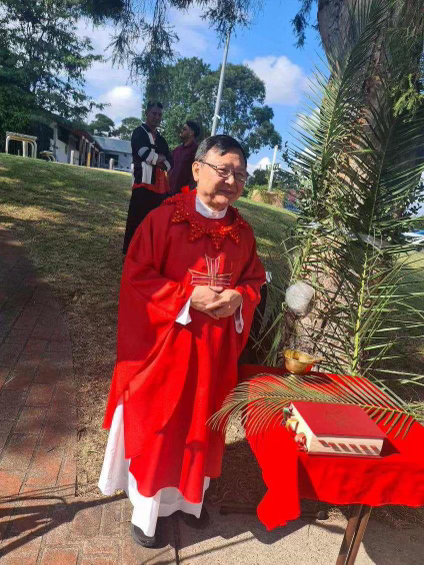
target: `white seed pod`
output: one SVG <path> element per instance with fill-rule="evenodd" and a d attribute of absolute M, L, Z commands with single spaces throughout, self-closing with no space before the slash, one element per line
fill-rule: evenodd
<path fill-rule="evenodd" d="M 302 281 L 298 281 L 287 288 L 285 296 L 285 301 L 289 309 L 298 316 L 305 316 L 308 312 L 310 304 L 314 297 L 315 293 L 314 288 L 305 282 Z"/>

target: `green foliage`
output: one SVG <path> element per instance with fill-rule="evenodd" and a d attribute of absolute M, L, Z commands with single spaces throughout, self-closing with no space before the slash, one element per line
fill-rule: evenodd
<path fill-rule="evenodd" d="M 258 168 L 254 170 L 254 171 L 249 177 L 247 184 L 247 188 L 258 188 L 262 186 L 267 186 L 269 178 L 269 174 L 267 170 Z"/>
<path fill-rule="evenodd" d="M 299 176 L 295 173 L 286 170 L 281 167 L 277 167 L 274 172 L 273 184 L 273 188 L 282 190 L 287 191 L 298 191 L 300 188 L 300 181 Z"/>
<path fill-rule="evenodd" d="M 140 125 L 141 121 L 139 118 L 133 117 L 128 117 L 123 119 L 120 126 L 114 133 L 120 137 L 120 139 L 131 140 L 132 132 Z"/>
<path fill-rule="evenodd" d="M 316 296 L 313 310 L 309 316 L 290 325 L 285 311 L 276 316 L 286 324 L 275 335 L 271 357 L 276 363 L 283 339 L 297 346 L 308 343 L 325 358 L 324 368 L 338 373 L 361 374 L 373 379 L 392 378 L 403 382 L 420 382 L 422 375 L 404 369 L 405 344 L 411 341 L 411 333 L 419 340 L 424 328 L 424 315 L 415 302 L 424 295 L 411 284 L 412 263 L 409 258 L 413 247 L 401 236 L 414 223 L 410 211 L 411 200 L 423 189 L 418 179 L 424 170 L 424 106 L 413 113 L 404 112 L 400 115 L 395 112 L 396 99 L 392 96 L 394 83 L 411 64 L 408 44 L 391 41 L 394 34 L 416 41 L 416 36 L 423 38 L 422 22 L 414 22 L 414 33 L 408 28 L 389 29 L 388 21 L 392 4 L 390 0 L 366 0 L 351 15 L 352 35 L 357 38 L 344 60 L 330 61 L 330 79 L 319 73 L 316 78 L 316 90 L 311 105 L 320 109 L 303 116 L 295 165 L 305 182 L 299 195 L 300 215 L 297 228 L 289 245 L 292 262 L 292 275 L 276 292 L 283 292 L 289 281 L 304 280 L 315 287 Z M 385 66 L 374 65 L 376 45 L 386 62 Z"/>
<path fill-rule="evenodd" d="M 291 191 L 295 192 L 299 190 L 300 184 L 299 176 L 293 172 L 283 169 L 280 165 L 275 165 L 272 190 L 278 190 L 286 192 Z M 265 169 L 255 169 L 253 173 L 250 175 L 246 186 L 250 193 L 255 189 L 267 191 L 270 173 L 270 166 Z"/>
<path fill-rule="evenodd" d="M 32 102 L 32 97 L 30 93 L 23 91 L 20 87 L 22 79 L 22 72 L 14 67 L 15 57 L 5 39 L 5 34 L 0 31 L 0 147 L 4 139 L 4 134 L 6 130 L 19 131 L 25 131 L 29 124 L 30 118 L 28 110 Z"/>
<path fill-rule="evenodd" d="M 167 65 L 162 69 L 160 80 L 152 78 L 147 81 L 145 100 L 160 100 L 164 105 L 164 116 L 162 126 L 162 131 L 170 146 L 175 146 L 181 143 L 179 135 L 182 126 L 187 119 L 193 120 L 203 128 L 204 124 L 204 114 L 211 101 L 205 100 L 198 88 L 200 81 L 211 74 L 210 66 L 197 57 L 179 59 L 175 65 Z M 208 132 L 208 128 L 202 131 L 203 136 Z"/>
<path fill-rule="evenodd" d="M 55 113 L 68 120 L 83 119 L 94 105 L 84 90 L 84 73 L 94 61 L 102 58 L 91 54 L 92 48 L 89 39 L 81 39 L 76 34 L 76 24 L 79 13 L 74 3 L 70 0 L 0 0 L 0 98 L 9 106 L 0 110 L 0 134 L 2 138 L 6 129 L 25 130 L 31 120 L 40 119 L 43 114 L 48 121 L 48 113 Z"/>
<path fill-rule="evenodd" d="M 175 65 L 169 65 L 161 69 L 159 82 L 152 78 L 147 82 L 146 90 L 150 97 L 154 91 L 158 95 L 152 98 L 162 100 L 164 107 L 163 132 L 170 145 L 176 145 L 180 143 L 178 134 L 185 120 L 191 119 L 197 122 L 201 127 L 203 134 L 207 135 L 212 124 L 214 109 L 214 102 L 218 86 L 220 70 L 214 71 L 198 57 L 179 59 Z M 235 136 L 244 146 L 248 153 L 255 152 L 264 146 L 281 145 L 281 138 L 272 123 L 273 113 L 271 108 L 263 104 L 265 97 L 265 85 L 248 66 L 227 64 L 220 114 L 219 132 Z"/>
<path fill-rule="evenodd" d="M 300 48 L 304 45 L 306 37 L 306 31 L 309 25 L 309 20 L 311 13 L 313 4 L 319 1 L 317 0 L 299 0 L 301 5 L 299 11 L 295 16 L 292 21 L 294 31 L 297 38 L 297 44 Z"/>
<path fill-rule="evenodd" d="M 110 136 L 114 131 L 115 125 L 112 119 L 105 115 L 101 113 L 97 113 L 94 120 L 89 124 L 89 130 L 96 135 L 103 136 Z"/>
<path fill-rule="evenodd" d="M 157 77 L 161 67 L 171 63 L 174 58 L 173 46 L 178 38 L 168 20 L 170 8 L 175 8 L 185 11 L 196 5 L 201 7 L 204 17 L 217 32 L 220 42 L 224 39 L 229 31 L 233 30 L 236 26 L 244 27 L 248 24 L 250 11 L 260 6 L 262 2 L 258 0 L 221 0 L 217 2 L 209 0 L 156 0 L 150 3 L 143 0 L 122 0 L 122 8 L 116 7 L 113 19 L 116 24 L 116 32 L 112 42 L 114 49 L 114 60 L 121 62 L 128 59 L 132 65 L 133 73 L 137 76 L 143 76 L 153 78 Z M 105 8 L 92 0 L 84 0 L 84 4 L 88 4 L 85 10 L 91 17 L 103 22 L 107 17 Z M 114 0 L 107 0 L 106 5 L 110 4 Z M 140 43 L 144 47 L 139 51 Z M 110 6 L 106 8 L 111 13 Z"/>
<path fill-rule="evenodd" d="M 186 11 L 195 6 L 202 8 L 202 15 L 217 32 L 219 41 L 223 42 L 229 32 L 239 27 L 247 27 L 257 12 L 264 4 L 263 0 L 198 0 L 156 0 L 149 2 L 142 0 L 104 0 L 100 3 L 93 0 L 79 0 L 75 2 L 78 12 L 89 17 L 96 23 L 103 23 L 107 20 L 114 22 L 116 27 L 112 43 L 114 50 L 113 60 L 119 62 L 127 61 L 131 63 L 134 76 L 158 79 L 162 67 L 173 62 L 175 56 L 173 46 L 178 38 L 167 18 L 171 7 Z M 305 42 L 305 32 L 308 26 L 312 7 L 316 0 L 299 0 L 299 11 L 291 22 L 300 47 Z M 144 47 L 139 51 L 140 43 Z"/>

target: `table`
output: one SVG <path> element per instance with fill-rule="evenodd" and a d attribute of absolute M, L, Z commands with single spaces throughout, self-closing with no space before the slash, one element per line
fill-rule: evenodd
<path fill-rule="evenodd" d="M 291 436 L 284 426 L 277 426 L 261 434 L 250 435 L 247 429 L 247 439 L 262 471 L 264 481 L 268 489 L 257 510 L 258 517 L 269 530 L 300 517 L 300 499 L 304 498 L 340 505 L 352 505 L 351 512 L 336 565 L 353 565 L 366 528 L 372 507 L 384 505 L 401 505 L 417 507 L 424 505 L 424 428 L 415 421 L 406 437 L 399 436 L 395 439 L 393 431 L 386 440 L 381 457 L 349 457 L 341 455 L 312 455 L 299 451 Z M 260 374 L 284 376 L 286 370 L 261 366 L 245 365 L 240 368 L 240 381 Z M 310 373 L 322 378 L 323 373 Z M 333 375 L 324 375 L 331 379 Z"/>

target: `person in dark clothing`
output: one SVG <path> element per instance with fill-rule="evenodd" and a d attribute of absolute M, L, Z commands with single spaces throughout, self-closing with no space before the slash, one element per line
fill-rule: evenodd
<path fill-rule="evenodd" d="M 157 129 L 161 122 L 163 110 L 161 102 L 148 102 L 146 112 L 146 122 L 137 127 L 132 134 L 131 142 L 134 167 L 134 179 L 128 213 L 123 249 L 124 256 L 126 255 L 130 242 L 137 228 L 146 215 L 152 210 L 159 206 L 169 194 L 169 182 L 166 174 L 171 168 L 173 161 L 167 142 L 160 134 Z"/>
<path fill-rule="evenodd" d="M 183 144 L 174 149 L 172 155 L 174 163 L 169 175 L 170 189 L 171 194 L 176 194 L 180 192 L 182 188 L 188 186 L 193 187 L 194 183 L 192 171 L 192 166 L 198 146 L 196 139 L 199 136 L 200 130 L 199 126 L 193 121 L 187 121 L 182 128 L 180 135 Z"/>

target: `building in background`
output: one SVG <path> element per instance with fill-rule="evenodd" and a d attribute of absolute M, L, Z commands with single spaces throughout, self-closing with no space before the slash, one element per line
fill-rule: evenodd
<path fill-rule="evenodd" d="M 37 157 L 46 158 L 55 162 L 94 167 L 98 167 L 100 162 L 100 155 L 101 149 L 91 133 L 83 129 L 78 129 L 67 121 L 59 117 L 52 114 L 47 114 L 44 121 L 36 121 L 31 124 L 24 133 L 36 137 L 37 147 Z M 11 141 L 9 145 L 9 153 L 19 155 L 23 154 L 21 142 Z"/>
<path fill-rule="evenodd" d="M 92 136 L 96 143 L 100 148 L 100 162 L 99 166 L 103 168 L 110 168 L 110 160 L 114 159 L 113 168 L 116 170 L 127 172 L 131 172 L 132 158 L 131 142 L 127 140 L 123 140 L 109 137 Z"/>

